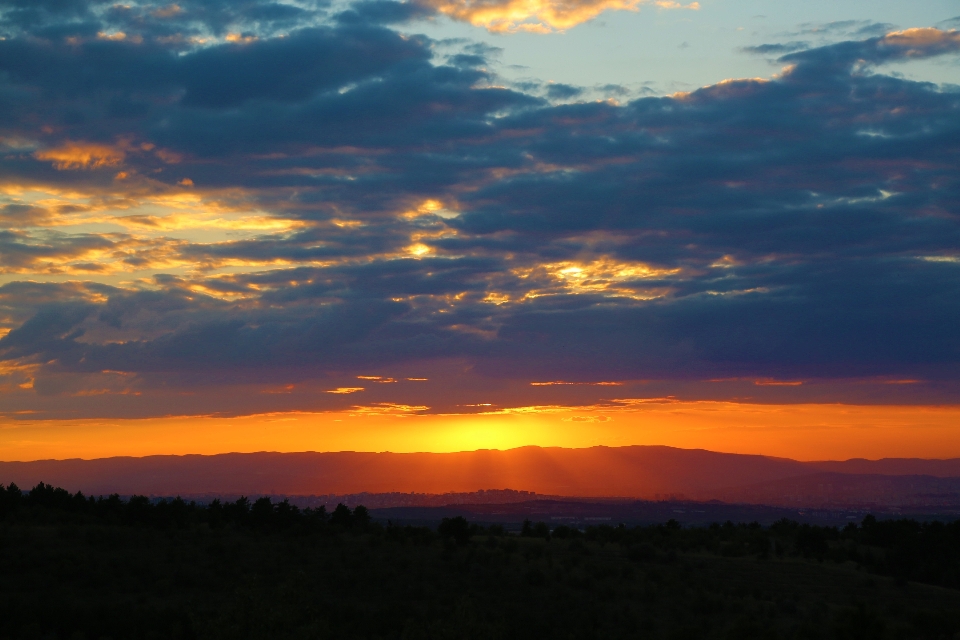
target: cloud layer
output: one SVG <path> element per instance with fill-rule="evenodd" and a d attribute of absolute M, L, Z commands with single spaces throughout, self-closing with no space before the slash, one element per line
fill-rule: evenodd
<path fill-rule="evenodd" d="M 688 93 L 619 103 L 585 102 L 556 106 L 531 93 L 499 86 L 478 46 L 444 58 L 430 39 L 402 34 L 389 26 L 430 12 L 409 4 L 363 2 L 336 14 L 320 3 L 216 2 L 116 5 L 77 2 L 0 2 L 0 270 L 1 411 L 31 415 L 118 415 L 368 406 L 474 411 L 482 404 L 588 403 L 637 395 L 956 402 L 960 355 L 959 96 L 955 90 L 884 75 L 882 64 L 956 53 L 960 48 L 957 31 L 913 29 L 812 49 L 783 44 L 782 73 L 770 80 L 731 80 Z M 533 15 L 552 28 L 564 28 L 564 13 L 596 8 L 580 4 Z M 632 381 L 629 389 L 589 385 L 530 386 L 530 382 Z M 527 18 L 509 13 L 478 25 L 513 28 Z M 391 385 L 356 376 L 396 379 Z"/>

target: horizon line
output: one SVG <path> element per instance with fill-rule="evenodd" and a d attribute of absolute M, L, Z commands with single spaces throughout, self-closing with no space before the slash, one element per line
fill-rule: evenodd
<path fill-rule="evenodd" d="M 139 456 L 111 456 L 91 458 L 41 458 L 30 460 L 0 460 L 0 464 L 25 464 L 45 462 L 92 462 L 123 459 L 140 460 L 151 458 L 184 458 L 191 457 L 210 458 L 222 456 L 246 456 L 267 454 L 276 455 L 297 455 L 310 454 L 321 455 L 354 454 L 381 455 L 386 454 L 399 456 L 422 455 L 435 455 L 442 456 L 486 452 L 504 453 L 526 449 L 584 451 L 595 449 L 608 449 L 657 448 L 691 452 L 703 452 L 720 455 L 786 460 L 803 464 L 811 464 L 829 462 L 848 462 L 855 461 L 878 462 L 886 460 L 902 460 L 945 461 L 960 460 L 960 457 L 934 458 L 912 457 L 884 457 L 878 458 L 856 457 L 841 459 L 825 459 L 803 460 L 789 457 L 755 453 L 741 453 L 715 450 L 699 447 L 689 448 L 658 444 L 635 444 L 614 446 L 601 444 L 583 447 L 544 446 L 533 444 L 504 448 L 483 448 L 441 452 L 431 451 L 418 451 L 402 452 L 386 450 L 379 451 L 341 450 L 318 451 L 314 450 L 288 451 L 267 450 L 247 451 L 230 451 L 214 453 L 162 453 Z"/>

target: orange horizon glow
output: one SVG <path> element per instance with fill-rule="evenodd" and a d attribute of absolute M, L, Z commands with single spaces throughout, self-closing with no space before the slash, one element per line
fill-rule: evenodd
<path fill-rule="evenodd" d="M 416 414 L 424 408 L 393 405 L 376 410 L 314 413 L 300 412 L 274 413 L 238 417 L 188 416 L 141 419 L 11 420 L 0 421 L 0 457 L 4 461 L 131 456 L 204 454 L 265 451 L 389 451 L 397 453 L 428 452 L 440 453 L 484 449 L 509 449 L 525 446 L 584 448 L 596 446 L 662 445 L 687 449 L 704 449 L 727 453 L 756 454 L 807 461 L 889 457 L 942 458 L 960 457 L 960 440 L 956 436 L 956 425 L 960 423 L 960 406 L 877 406 L 826 404 L 768 405 L 702 401 L 698 402 L 639 403 L 627 408 L 605 410 L 557 407 L 522 407 L 478 414 Z"/>

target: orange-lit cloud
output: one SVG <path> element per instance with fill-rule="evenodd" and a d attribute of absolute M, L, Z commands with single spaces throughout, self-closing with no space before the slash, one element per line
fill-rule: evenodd
<path fill-rule="evenodd" d="M 357 379 L 380 383 L 394 383 L 398 381 L 392 377 L 372 376 L 367 376 L 361 375 L 356 377 Z"/>
<path fill-rule="evenodd" d="M 238 44 L 246 44 L 257 41 L 258 37 L 251 35 L 245 35 L 237 33 L 229 33 L 225 38 L 226 41 L 231 43 Z"/>
<path fill-rule="evenodd" d="M 436 216 L 445 219 L 450 219 L 458 217 L 459 213 L 445 207 L 441 201 L 434 199 L 427 199 L 415 208 L 401 213 L 400 217 L 406 220 L 414 220 L 429 216 Z"/>
<path fill-rule="evenodd" d="M 680 268 L 665 269 L 638 262 L 624 262 L 604 257 L 590 261 L 567 261 L 545 264 L 534 267 L 521 267 L 513 270 L 513 274 L 531 283 L 533 289 L 525 295 L 530 298 L 559 293 L 592 294 L 641 300 L 648 300 L 664 296 L 670 291 L 662 286 L 650 287 L 641 285 L 643 280 L 660 279 L 680 274 Z"/>
<path fill-rule="evenodd" d="M 180 251 L 184 243 L 168 239 L 136 238 L 119 234 L 110 234 L 78 236 L 57 236 L 50 238 L 35 238 L 25 234 L 18 234 L 21 241 L 14 250 L 10 247 L 0 258 L 0 274 L 15 274 L 52 275 L 56 276 L 128 273 L 135 270 L 159 269 L 192 266 L 194 262 L 181 257 Z"/>
<path fill-rule="evenodd" d="M 568 385 L 581 385 L 604 386 L 620 386 L 624 383 L 620 382 L 605 381 L 599 382 L 579 382 L 557 381 L 547 381 L 543 382 L 531 382 L 530 386 L 545 386 Z"/>
<path fill-rule="evenodd" d="M 150 13 L 154 18 L 169 18 L 182 13 L 182 8 L 176 4 L 170 4 L 170 5 L 156 9 Z"/>
<path fill-rule="evenodd" d="M 384 402 L 381 402 L 368 405 L 358 405 L 351 408 L 350 415 L 367 415 L 382 416 L 391 415 L 404 416 L 415 415 L 429 410 L 430 407 L 423 405 L 412 405 L 400 403 Z"/>
<path fill-rule="evenodd" d="M 803 381 L 787 381 L 781 380 L 763 379 L 761 380 L 754 380 L 754 384 L 758 386 L 801 386 L 803 383 Z"/>
<path fill-rule="evenodd" d="M 667 0 L 652 1 L 648 0 L 427 0 L 427 4 L 451 18 L 486 28 L 493 32 L 521 32 L 546 33 L 565 30 L 592 19 L 607 10 L 638 10 L 641 5 L 650 5 L 665 9 L 699 9 L 699 2 L 693 2 L 686 5 Z"/>
<path fill-rule="evenodd" d="M 305 222 L 260 215 L 242 215 L 227 218 L 214 213 L 194 213 L 176 213 L 162 216 L 142 215 L 119 216 L 99 219 L 120 225 L 132 227 L 147 227 L 159 231 L 175 231 L 193 229 L 210 230 L 214 229 L 243 231 L 284 232 L 308 226 Z"/>
<path fill-rule="evenodd" d="M 60 170 L 83 169 L 93 169 L 121 164 L 125 157 L 125 152 L 117 147 L 101 144 L 81 142 L 68 142 L 60 146 L 35 152 L 34 155 L 38 160 L 51 162 L 55 168 Z"/>
<path fill-rule="evenodd" d="M 433 248 L 428 245 L 421 243 L 416 243 L 405 248 L 406 251 L 411 254 L 415 257 L 422 257 L 433 253 Z"/>
<path fill-rule="evenodd" d="M 900 48 L 902 55 L 909 57 L 919 57 L 928 56 L 933 54 L 960 50 L 960 32 L 953 30 L 946 31 L 934 28 L 913 28 L 904 30 L 892 32 L 883 37 L 880 42 L 881 46 Z"/>
<path fill-rule="evenodd" d="M 113 32 L 97 32 L 97 39 L 112 41 L 122 41 L 127 40 L 127 34 L 121 31 L 117 31 Z M 130 40 L 138 43 L 143 40 L 136 36 Z"/>

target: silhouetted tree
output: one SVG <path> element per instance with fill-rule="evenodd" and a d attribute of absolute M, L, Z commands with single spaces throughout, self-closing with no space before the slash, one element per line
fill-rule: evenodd
<path fill-rule="evenodd" d="M 452 539 L 459 544 L 465 544 L 469 539 L 471 535 L 471 528 L 467 520 L 461 516 L 457 516 L 452 518 L 443 518 L 437 530 L 440 535 L 445 539 Z"/>
<path fill-rule="evenodd" d="M 219 498 L 215 498 L 207 507 L 207 516 L 210 527 L 216 529 L 222 528 L 224 524 L 224 508 Z"/>
<path fill-rule="evenodd" d="M 28 492 L 25 498 L 25 503 L 30 506 L 39 506 L 54 509 L 71 510 L 74 505 L 72 497 L 65 489 L 59 488 L 55 488 L 51 485 L 41 482 Z"/>
<path fill-rule="evenodd" d="M 6 489 L 0 483 L 0 517 L 3 517 L 17 509 L 20 505 L 22 499 L 22 495 L 21 491 L 15 483 L 10 483 Z"/>
<path fill-rule="evenodd" d="M 126 504 L 125 513 L 125 521 L 133 524 L 140 524 L 148 522 L 153 511 L 152 506 L 149 500 L 146 496 L 138 495 L 133 495 Z"/>
<path fill-rule="evenodd" d="M 813 557 L 822 560 L 829 549 L 827 538 L 822 527 L 814 527 L 804 524 L 799 527 L 796 531 L 796 549 L 805 557 Z"/>
<path fill-rule="evenodd" d="M 250 517 L 251 521 L 254 525 L 262 528 L 273 524 L 274 518 L 274 507 L 269 497 L 261 497 L 254 502 L 250 511 Z"/>
<path fill-rule="evenodd" d="M 246 521 L 249 515 L 250 507 L 249 500 L 244 496 L 242 496 L 233 503 L 226 503 L 224 506 L 224 512 L 225 520 L 238 525 L 243 525 Z"/>
<path fill-rule="evenodd" d="M 105 500 L 102 496 L 96 500 L 96 511 L 100 516 L 114 522 L 122 521 L 123 514 L 125 505 L 118 494 L 115 493 L 108 496 Z"/>
<path fill-rule="evenodd" d="M 550 538 L 550 533 L 548 525 L 543 522 L 538 522 L 534 525 L 530 520 L 526 519 L 523 523 L 521 534 L 522 537 L 537 537 L 549 540 Z"/>
<path fill-rule="evenodd" d="M 371 520 L 368 509 L 364 505 L 359 505 L 353 509 L 353 526 L 362 530 L 368 526 Z"/>
<path fill-rule="evenodd" d="M 326 524 L 328 517 L 325 506 L 322 505 L 314 509 L 308 508 L 303 511 L 303 513 L 307 520 L 313 524 L 318 525 Z"/>
<path fill-rule="evenodd" d="M 333 511 L 330 518 L 330 524 L 336 526 L 348 528 L 352 525 L 352 512 L 347 506 L 339 502 L 337 506 Z"/>
<path fill-rule="evenodd" d="M 581 535 L 581 532 L 577 529 L 564 525 L 560 525 L 555 527 L 552 533 L 552 537 L 559 539 L 575 538 Z"/>
<path fill-rule="evenodd" d="M 549 528 L 547 524 L 543 522 L 538 522 L 534 525 L 533 530 L 534 536 L 548 540 L 550 539 L 550 532 Z"/>
<path fill-rule="evenodd" d="M 296 505 L 291 505 L 288 499 L 284 498 L 281 502 L 277 503 L 274 508 L 274 517 L 277 527 L 286 528 L 296 525 L 300 519 L 301 514 L 299 509 Z"/>

